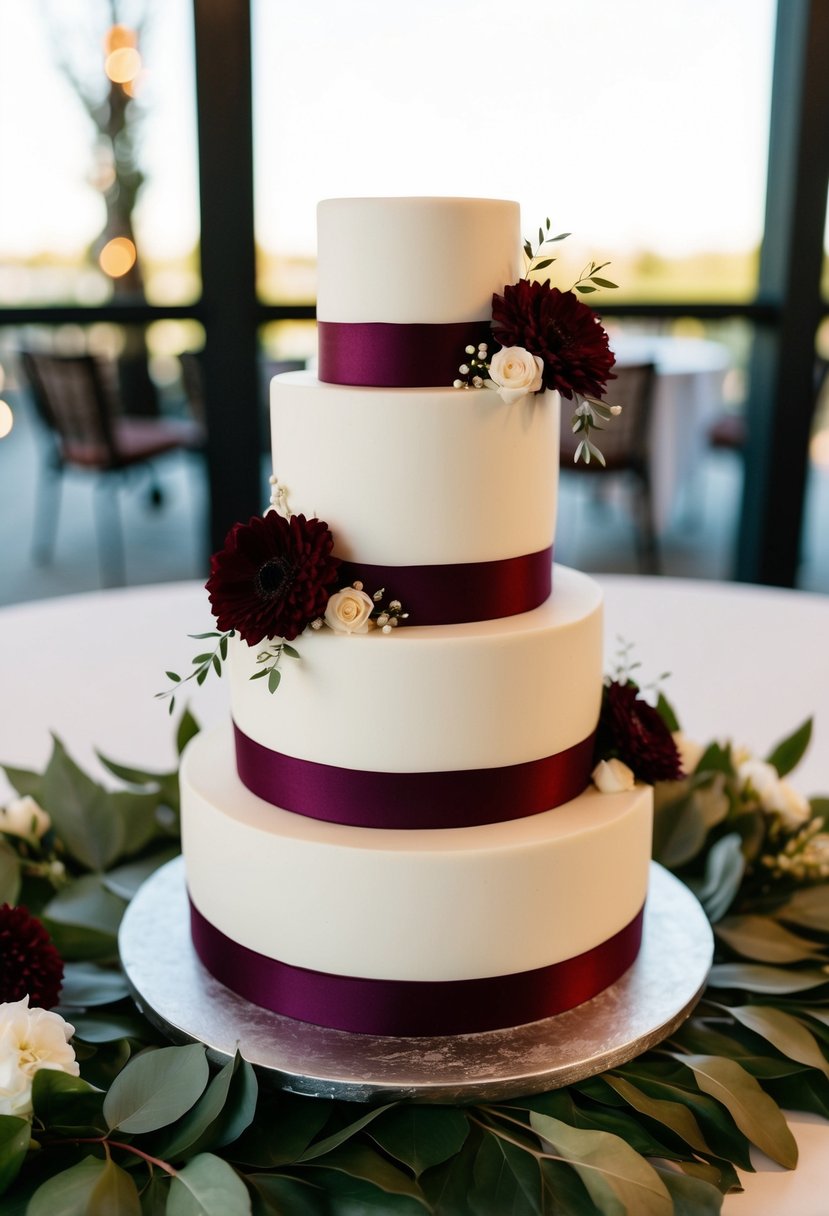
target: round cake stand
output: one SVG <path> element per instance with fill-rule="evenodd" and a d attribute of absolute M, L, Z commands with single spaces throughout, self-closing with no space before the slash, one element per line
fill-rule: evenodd
<path fill-rule="evenodd" d="M 183 862 L 179 857 L 158 870 L 137 892 L 123 919 L 118 940 L 122 963 L 138 1008 L 174 1042 L 203 1042 L 213 1060 L 223 1062 L 237 1051 L 277 1087 L 299 1094 L 361 1102 L 407 1099 L 453 1104 L 527 1095 L 561 1087 L 626 1062 L 669 1035 L 689 1015 L 704 987 L 713 956 L 713 936 L 704 912 L 687 887 L 660 866 L 652 865 L 642 948 L 634 965 L 610 988 L 575 1009 L 535 1023 L 497 1031 L 446 1037 L 390 1038 L 327 1029 L 286 1018 L 250 1004 L 220 984 L 201 966 L 191 944 Z"/>

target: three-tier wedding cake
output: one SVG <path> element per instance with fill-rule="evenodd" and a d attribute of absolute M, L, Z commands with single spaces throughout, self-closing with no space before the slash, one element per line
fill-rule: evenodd
<path fill-rule="evenodd" d="M 279 1013 L 330 1027 L 386 1035 L 461 1034 L 535 1021 L 585 1001 L 615 981 L 637 957 L 650 858 L 650 787 L 601 794 L 590 782 L 603 679 L 602 596 L 594 580 L 552 564 L 558 477 L 559 393 L 504 375 L 500 392 L 482 371 L 491 353 L 492 296 L 520 277 L 518 204 L 496 200 L 424 198 L 327 200 L 319 206 L 319 377 L 300 371 L 275 378 L 270 392 L 275 488 L 270 512 L 233 533 L 208 585 L 220 628 L 229 628 L 232 723 L 194 738 L 181 768 L 182 832 L 195 948 L 206 968 L 240 995 Z M 234 596 L 246 611 L 236 619 L 226 605 Z"/>

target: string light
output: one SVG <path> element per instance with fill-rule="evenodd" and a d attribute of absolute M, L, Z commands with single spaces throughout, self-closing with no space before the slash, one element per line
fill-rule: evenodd
<path fill-rule="evenodd" d="M 11 432 L 14 422 L 13 412 L 9 404 L 0 398 L 0 439 L 4 438 Z"/>
<path fill-rule="evenodd" d="M 104 273 L 113 278 L 118 278 L 128 273 L 136 263 L 137 253 L 134 243 L 127 237 L 117 237 L 110 240 L 102 249 L 99 255 L 99 264 Z"/>
<path fill-rule="evenodd" d="M 106 57 L 104 67 L 105 72 L 108 78 L 115 83 L 125 85 L 135 80 L 142 70 L 142 61 L 140 53 L 134 47 L 124 46 L 110 52 Z"/>

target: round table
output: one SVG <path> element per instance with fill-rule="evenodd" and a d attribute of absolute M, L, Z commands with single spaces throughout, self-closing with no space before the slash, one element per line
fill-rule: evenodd
<path fill-rule="evenodd" d="M 806 795 L 829 792 L 829 601 L 828 597 L 737 585 L 626 577 L 598 578 L 605 591 L 606 671 L 614 669 L 621 647 L 631 643 L 639 681 L 645 685 L 670 672 L 659 684 L 677 710 L 684 733 L 701 742 L 729 738 L 761 755 L 809 715 L 816 716 L 812 746 L 793 779 Z M 204 647 L 186 636 L 214 627 L 205 595 L 199 583 L 179 583 L 98 592 L 0 609 L 0 686 L 2 713 L 0 763 L 41 769 L 47 761 L 54 731 L 81 767 L 106 780 L 95 751 L 128 764 L 163 768 L 175 765 L 174 731 L 164 704 L 153 695 L 168 686 L 164 671 L 189 672 L 191 657 Z M 777 1216 L 783 1210 L 802 1216 L 820 1216 L 826 1209 L 821 1164 L 829 1150 L 829 1126 L 808 1116 L 794 1115 L 790 1121 L 804 1160 L 798 1171 L 788 1174 L 758 1155 L 758 1174 L 744 1176 L 745 1192 L 727 1197 L 722 1211 L 728 1216 Z M 228 712 L 228 691 L 221 680 L 209 678 L 200 690 L 191 685 L 190 707 L 203 726 L 221 720 Z M 9 789 L 0 777 L 0 799 Z"/>

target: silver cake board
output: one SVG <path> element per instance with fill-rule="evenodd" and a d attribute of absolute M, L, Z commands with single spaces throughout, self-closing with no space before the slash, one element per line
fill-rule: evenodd
<path fill-rule="evenodd" d="M 134 998 L 141 1012 L 175 1043 L 202 1042 L 215 1062 L 224 1062 L 238 1050 L 259 1072 L 260 1080 L 297 1094 L 359 1102 L 410 1100 L 454 1104 L 507 1099 L 562 1087 L 626 1062 L 670 1035 L 690 1013 L 703 991 L 713 955 L 713 935 L 703 910 L 686 886 L 658 864 L 652 863 L 642 948 L 634 965 L 611 987 L 577 1008 L 535 1023 L 496 1031 L 445 1037 L 390 1038 L 327 1029 L 281 1016 L 247 1002 L 214 979 L 197 959 L 191 942 L 183 860 L 178 858 L 162 867 L 142 886 L 127 909 L 119 934 L 121 961 Z"/>

